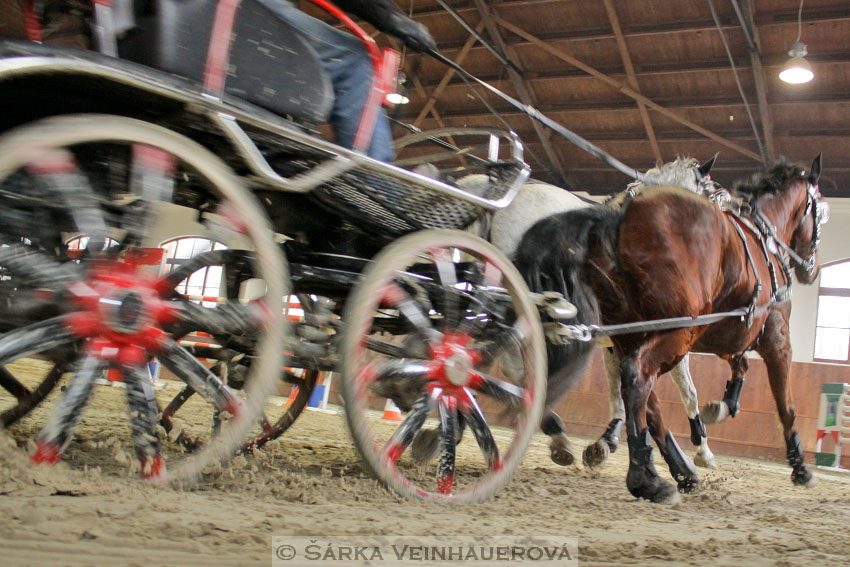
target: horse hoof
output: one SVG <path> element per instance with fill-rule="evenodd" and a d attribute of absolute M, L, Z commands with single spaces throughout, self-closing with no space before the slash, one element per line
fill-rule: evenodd
<path fill-rule="evenodd" d="M 435 459 L 439 451 L 439 429 L 421 429 L 415 436 L 411 444 L 411 457 L 418 463 L 423 464 Z"/>
<path fill-rule="evenodd" d="M 705 424 L 712 424 L 721 422 L 729 417 L 729 407 L 722 401 L 713 401 L 707 403 L 700 412 L 701 421 Z"/>
<path fill-rule="evenodd" d="M 585 467 L 593 468 L 602 464 L 608 459 L 610 453 L 610 449 L 606 441 L 601 438 L 594 443 L 586 447 L 583 453 L 583 463 Z"/>
<path fill-rule="evenodd" d="M 550 455 L 553 462 L 558 465 L 563 466 L 569 466 L 573 465 L 575 461 L 575 457 L 571 447 L 562 443 L 553 440 L 553 441 L 550 445 Z"/>
<path fill-rule="evenodd" d="M 680 497 L 677 488 L 670 483 L 656 476 L 650 476 L 640 471 L 636 476 L 632 474 L 632 468 L 627 477 L 627 487 L 632 495 L 638 498 L 642 498 L 650 501 L 654 503 L 665 504 L 674 504 L 680 501 Z"/>
<path fill-rule="evenodd" d="M 798 468 L 794 469 L 791 474 L 791 478 L 794 485 L 808 487 L 806 488 L 811 488 L 817 485 L 817 479 L 811 471 L 804 464 Z"/>
<path fill-rule="evenodd" d="M 693 461 L 695 465 L 702 468 L 713 469 L 717 468 L 716 462 L 713 455 L 709 456 L 703 455 L 699 453 L 694 455 Z"/>
<path fill-rule="evenodd" d="M 699 488 L 700 482 L 697 477 L 684 477 L 677 480 L 677 486 L 678 492 L 686 494 L 692 494 L 697 492 Z"/>

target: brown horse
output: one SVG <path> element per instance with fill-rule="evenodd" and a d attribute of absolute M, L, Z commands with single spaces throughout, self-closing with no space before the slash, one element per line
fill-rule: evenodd
<path fill-rule="evenodd" d="M 725 312 L 747 306 L 750 316 L 724 319 L 709 325 L 628 334 L 612 337 L 621 359 L 622 393 L 625 404 L 630 461 L 626 484 L 631 494 L 657 502 L 670 502 L 678 497 L 675 487 L 659 477 L 653 465 L 651 438 L 655 440 L 681 492 L 695 491 L 699 483 L 696 473 L 665 426 L 653 388 L 656 377 L 670 370 L 692 349 L 713 353 L 745 369 L 745 351 L 754 350 L 763 357 L 784 433 L 793 483 L 804 486 L 814 480 L 804 463 L 788 387 L 791 358 L 788 325 L 791 305 L 785 292 L 792 284 L 785 254 L 792 259 L 798 281 L 812 284 L 819 272 L 817 252 L 821 224 L 828 218 L 828 206 L 821 202 L 817 186 L 822 164 L 818 155 L 810 170 L 783 161 L 768 172 L 736 188 L 748 212 L 737 216 L 725 213 L 709 200 L 677 187 L 656 187 L 636 197 L 623 212 L 581 209 L 543 219 L 526 233 L 518 249 L 516 262 L 533 290 L 553 289 L 562 292 L 579 307 L 579 320 L 592 324 L 599 321 L 605 325 Z M 576 342 L 549 348 L 550 381 L 559 379 L 558 365 L 575 365 L 587 357 L 590 348 Z"/>

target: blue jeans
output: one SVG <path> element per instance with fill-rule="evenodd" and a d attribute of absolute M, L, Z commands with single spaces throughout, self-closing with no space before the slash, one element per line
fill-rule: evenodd
<path fill-rule="evenodd" d="M 335 96 L 330 121 L 338 145 L 352 149 L 355 136 L 371 85 L 372 67 L 368 53 L 360 40 L 350 34 L 336 29 L 298 9 L 288 0 L 257 0 L 295 28 L 317 53 L 325 70 L 331 79 Z M 378 114 L 374 130 L 367 152 L 370 157 L 382 161 L 391 161 L 395 158 L 389 122 L 382 107 Z"/>

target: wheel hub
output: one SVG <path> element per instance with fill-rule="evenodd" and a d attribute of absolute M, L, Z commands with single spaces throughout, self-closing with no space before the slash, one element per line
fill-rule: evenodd
<path fill-rule="evenodd" d="M 473 339 L 465 334 L 454 334 L 446 333 L 440 342 L 430 347 L 430 351 L 433 368 L 430 378 L 435 381 L 433 385 L 441 388 L 447 393 L 455 393 L 462 392 L 464 387 L 468 386 L 474 372 L 474 367 L 480 360 L 480 353 L 476 350 L 468 348 Z"/>
<path fill-rule="evenodd" d="M 140 295 L 132 290 L 119 290 L 118 292 L 99 299 L 104 311 L 104 321 L 108 327 L 119 333 L 126 334 L 131 334 L 136 332 L 150 321 L 144 301 Z"/>
<path fill-rule="evenodd" d="M 472 367 L 471 362 L 471 358 L 465 351 L 456 351 L 447 358 L 444 362 L 445 377 L 450 383 L 456 386 L 465 386 L 469 379 L 469 372 Z"/>
<path fill-rule="evenodd" d="M 99 338 L 120 347 L 138 347 L 150 351 L 156 351 L 163 332 L 162 324 L 173 321 L 174 312 L 170 304 L 162 298 L 157 288 L 157 280 L 132 263 L 115 261 L 104 263 L 96 268 L 91 276 L 70 287 L 73 300 L 81 310 L 74 315 L 71 323 L 79 335 Z"/>

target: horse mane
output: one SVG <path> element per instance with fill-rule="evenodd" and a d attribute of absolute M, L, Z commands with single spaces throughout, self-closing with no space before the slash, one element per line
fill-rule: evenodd
<path fill-rule="evenodd" d="M 615 208 L 623 206 L 634 197 L 646 189 L 653 186 L 668 185 L 682 187 L 696 193 L 700 191 L 694 174 L 693 169 L 699 165 L 699 161 L 694 158 L 679 156 L 674 160 L 655 167 L 645 172 L 646 177 L 652 181 L 648 182 L 637 180 L 627 185 L 626 189 L 617 193 L 605 200 L 603 204 Z"/>
<path fill-rule="evenodd" d="M 692 191 L 697 192 L 697 187 L 695 177 L 693 173 L 693 168 L 699 166 L 699 161 L 694 158 L 678 156 L 675 160 L 663 164 L 653 168 L 645 172 L 646 177 L 653 181 L 650 183 L 644 183 L 643 181 L 637 180 L 627 185 L 627 190 L 631 190 L 636 195 L 648 187 L 656 185 L 669 185 L 682 187 Z"/>
<path fill-rule="evenodd" d="M 738 181 L 733 186 L 734 193 L 749 200 L 754 200 L 766 194 L 777 193 L 787 186 L 795 179 L 804 179 L 808 172 L 806 166 L 792 162 L 786 158 L 780 157 L 769 171 L 754 174 L 748 181 Z"/>

